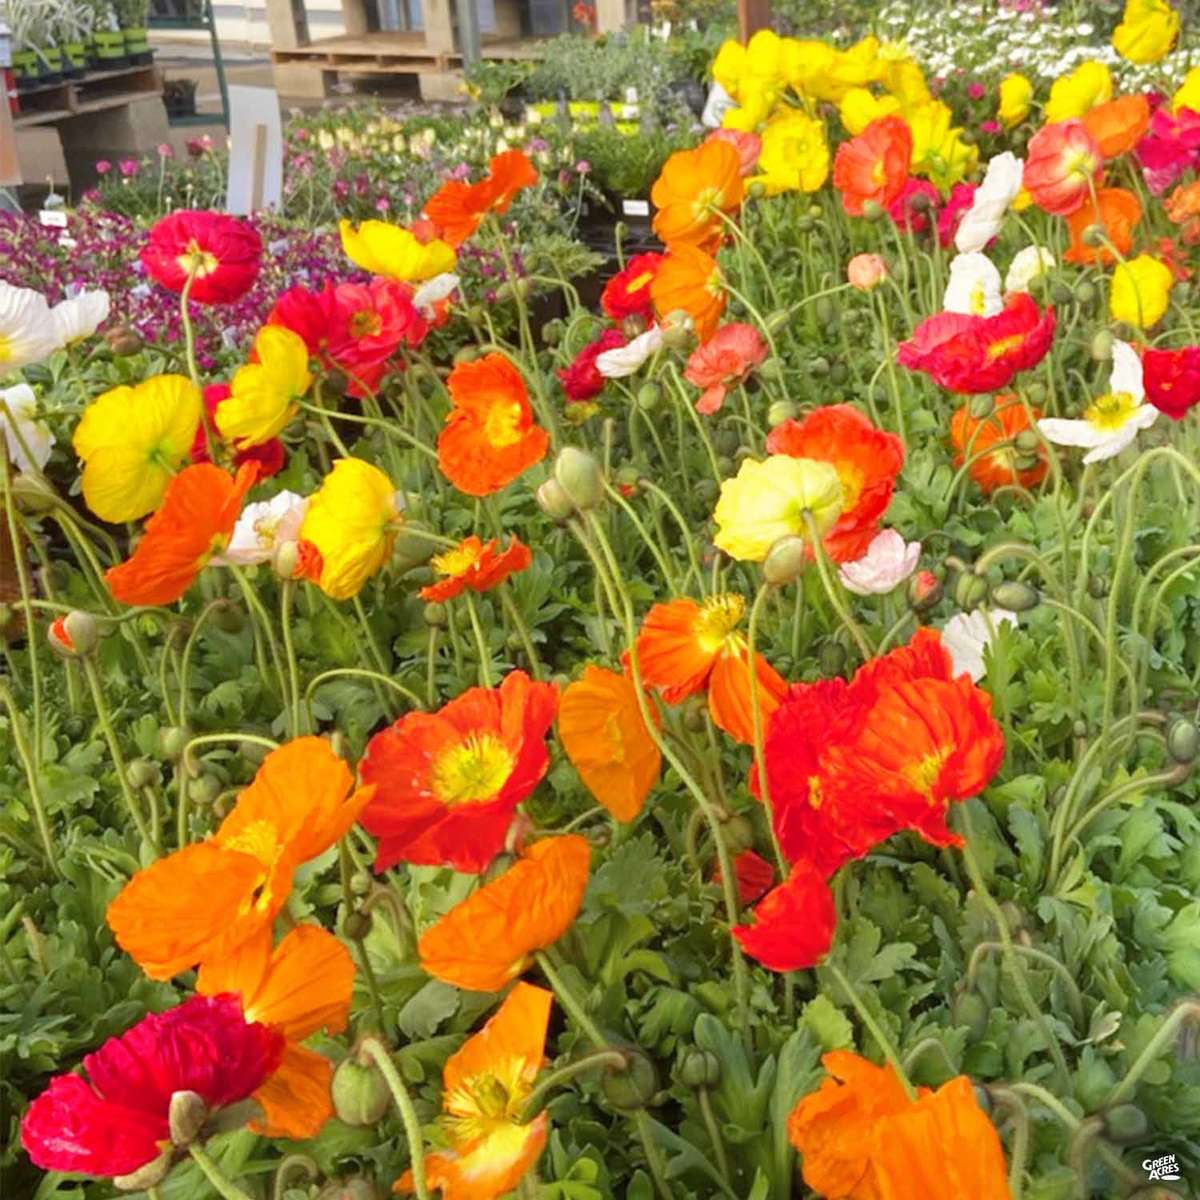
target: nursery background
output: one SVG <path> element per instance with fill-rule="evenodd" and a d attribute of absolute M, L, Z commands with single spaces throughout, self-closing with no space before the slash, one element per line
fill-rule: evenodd
<path fill-rule="evenodd" d="M 1200 589 L 1200 46 L 1196 5 L 750 3 L 282 3 L 245 11 L 188 3 L 8 0 L 9 105 L 0 122 L 0 816 L 0 1198 L 376 1200 L 393 1193 L 458 1200 L 787 1200 L 1162 1200 L 1200 1195 Z M 267 195 L 268 131 L 279 108 L 282 191 Z M 230 177 L 252 179 L 250 211 L 230 212 Z M 261 132 L 236 133 L 246 83 Z"/>

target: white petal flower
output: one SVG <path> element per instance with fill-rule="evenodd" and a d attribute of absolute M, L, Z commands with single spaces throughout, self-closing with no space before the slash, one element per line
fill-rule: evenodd
<path fill-rule="evenodd" d="M 993 316 L 1002 311 L 1001 277 L 995 265 L 983 253 L 972 252 L 956 255 L 950 264 L 950 276 L 943 300 L 943 309 L 948 312 L 987 317 Z"/>
<path fill-rule="evenodd" d="M 955 246 L 960 253 L 981 251 L 999 231 L 1007 210 L 1022 188 L 1023 161 L 1010 152 L 1006 151 L 990 159 L 983 181 L 975 191 L 971 207 L 961 220 L 955 235 Z"/>
<path fill-rule="evenodd" d="M 65 347 L 79 340 L 92 336 L 103 322 L 107 320 L 110 312 L 110 298 L 107 292 L 101 289 L 92 291 L 81 291 L 53 307 L 50 314 L 58 344 Z"/>
<path fill-rule="evenodd" d="M 46 299 L 41 293 L 0 282 L 0 375 L 27 365 L 44 360 L 60 347 Z"/>
<path fill-rule="evenodd" d="M 1033 279 L 1053 268 L 1056 264 L 1056 259 L 1050 250 L 1037 245 L 1030 245 L 1019 251 L 1012 261 L 1005 278 L 1004 286 L 1006 293 L 1027 292 Z"/>
<path fill-rule="evenodd" d="M 417 289 L 413 297 L 413 305 L 425 319 L 432 319 L 435 314 L 434 306 L 454 293 L 460 283 L 460 277 L 451 273 L 443 273 L 428 280 Z"/>
<path fill-rule="evenodd" d="M 1019 622 L 1016 614 L 1005 609 L 996 608 L 989 610 L 978 610 L 968 614 L 960 613 L 950 619 L 941 629 L 942 643 L 950 654 L 955 675 L 968 674 L 973 681 L 978 682 L 986 673 L 984 654 L 999 627 L 1005 623 L 1015 625 Z"/>
<path fill-rule="evenodd" d="M 40 471 L 48 460 L 55 439 L 46 423 L 36 418 L 37 399 L 31 387 L 26 384 L 20 384 L 0 392 L 0 428 L 4 434 L 9 460 L 22 472 Z"/>
<path fill-rule="evenodd" d="M 289 491 L 283 491 L 268 500 L 247 505 L 240 515 L 229 543 L 224 551 L 211 560 L 214 564 L 242 566 L 265 562 L 273 558 L 277 549 L 285 543 L 297 539 L 310 500 Z"/>
<path fill-rule="evenodd" d="M 847 590 L 859 595 L 888 594 L 911 575 L 916 568 L 921 552 L 921 542 L 906 543 L 902 535 L 893 529 L 886 529 L 878 532 L 861 559 L 845 563 L 839 569 L 839 578 Z"/>
<path fill-rule="evenodd" d="M 633 374 L 654 354 L 660 350 L 663 344 L 663 331 L 657 325 L 636 337 L 624 346 L 603 352 L 596 359 L 596 367 L 600 374 L 606 378 L 623 378 Z"/>
<path fill-rule="evenodd" d="M 1115 457 L 1133 443 L 1139 431 L 1153 425 L 1160 411 L 1152 405 L 1146 404 L 1141 360 L 1132 346 L 1122 341 L 1114 341 L 1109 392 L 1095 400 L 1085 411 L 1082 419 L 1044 418 L 1038 422 L 1038 428 L 1047 439 L 1056 444 L 1089 448 L 1082 461 L 1089 464 Z"/>

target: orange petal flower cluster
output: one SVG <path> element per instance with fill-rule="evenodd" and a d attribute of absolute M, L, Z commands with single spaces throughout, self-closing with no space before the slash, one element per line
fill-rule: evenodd
<path fill-rule="evenodd" d="M 441 239 L 456 248 L 473 235 L 486 215 L 506 213 L 516 195 L 525 188 L 536 184 L 539 175 L 524 151 L 513 149 L 495 155 L 491 160 L 488 176 L 472 185 L 455 179 L 445 182 L 425 205 L 424 215 L 436 228 Z"/>
<path fill-rule="evenodd" d="M 1115 260 L 1112 248 L 1107 245 L 1088 245 L 1084 238 L 1085 231 L 1094 226 L 1101 227 L 1106 240 L 1120 257 L 1128 256 L 1132 246 L 1132 232 L 1142 218 L 1142 205 L 1133 193 L 1123 188 L 1099 188 L 1095 194 L 1095 203 L 1090 196 L 1081 207 L 1067 217 L 1072 242 L 1063 256 L 1066 261 L 1084 265 L 1100 262 L 1110 266 Z"/>
<path fill-rule="evenodd" d="M 420 598 L 433 602 L 444 602 L 467 590 L 483 593 L 497 586 L 512 574 L 525 570 L 533 563 L 530 548 L 514 537 L 503 551 L 498 551 L 496 538 L 484 543 L 474 534 L 464 539 L 455 547 L 434 557 L 430 564 L 436 574 L 443 577 L 420 590 Z"/>
<path fill-rule="evenodd" d="M 709 140 L 692 149 L 677 151 L 668 158 L 652 188 L 651 199 L 657 210 L 653 223 L 654 231 L 669 249 L 682 243 L 712 250 L 720 244 L 724 236 L 723 219 L 736 212 L 742 203 L 744 191 L 740 158 L 736 149 L 726 141 Z"/>
<path fill-rule="evenodd" d="M 1041 410 L 1033 407 L 1028 413 L 1016 395 L 999 396 L 992 413 L 982 418 L 972 417 L 969 404 L 965 404 L 956 411 L 951 421 L 950 434 L 955 453 L 954 463 L 957 469 L 970 459 L 969 474 L 986 496 L 1003 486 L 1018 485 L 1027 489 L 1037 486 L 1049 471 L 1048 455 L 1045 446 L 1039 443 L 1033 465 L 1022 465 L 1023 455 L 1013 443 L 1020 434 L 1033 428 L 1029 412 L 1035 421 L 1041 417 Z"/>

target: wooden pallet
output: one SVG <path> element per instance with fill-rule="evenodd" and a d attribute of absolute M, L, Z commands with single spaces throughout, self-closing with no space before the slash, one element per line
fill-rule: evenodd
<path fill-rule="evenodd" d="M 36 86 L 20 93 L 21 111 L 14 118 L 15 128 L 54 124 L 75 116 L 121 107 L 136 101 L 162 95 L 162 72 L 154 64 L 87 73 L 83 78 Z"/>
<path fill-rule="evenodd" d="M 326 71 L 372 74 L 422 74 L 441 73 L 461 67 L 461 55 L 456 52 L 437 52 L 429 49 L 421 33 L 378 32 L 362 35 L 325 38 L 298 47 L 272 50 L 272 61 L 277 64 L 299 64 Z M 539 40 L 535 39 L 485 39 L 482 46 L 483 58 L 531 58 L 540 56 Z"/>

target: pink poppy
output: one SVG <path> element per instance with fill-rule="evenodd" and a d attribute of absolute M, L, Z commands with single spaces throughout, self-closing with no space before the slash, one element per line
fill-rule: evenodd
<path fill-rule="evenodd" d="M 767 354 L 767 346 L 756 329 L 742 322 L 723 325 L 707 342 L 702 344 L 692 353 L 684 373 L 687 381 L 704 390 L 696 405 L 697 411 L 707 415 L 719 412 L 724 402 L 728 387 L 741 381 L 752 369 L 763 361 Z"/>
<path fill-rule="evenodd" d="M 954 185 L 945 204 L 938 217 L 938 236 L 940 245 L 945 248 L 953 244 L 959 223 L 973 204 L 977 184 L 960 182 Z"/>
<path fill-rule="evenodd" d="M 888 212 L 898 228 L 906 232 L 921 233 L 929 226 L 931 216 L 936 214 L 940 195 L 936 187 L 927 180 L 910 177 L 899 194 L 889 207 Z"/>
<path fill-rule="evenodd" d="M 1152 115 L 1148 131 L 1134 150 L 1142 168 L 1144 177 L 1151 192 L 1158 195 L 1178 179 L 1188 168 L 1200 165 L 1200 114 L 1186 107 L 1173 114 L 1166 106 L 1157 108 Z"/>
<path fill-rule="evenodd" d="M 739 157 L 739 173 L 744 179 L 755 172 L 762 148 L 762 139 L 757 133 L 721 128 L 711 132 L 706 141 L 724 141 L 733 146 Z"/>

